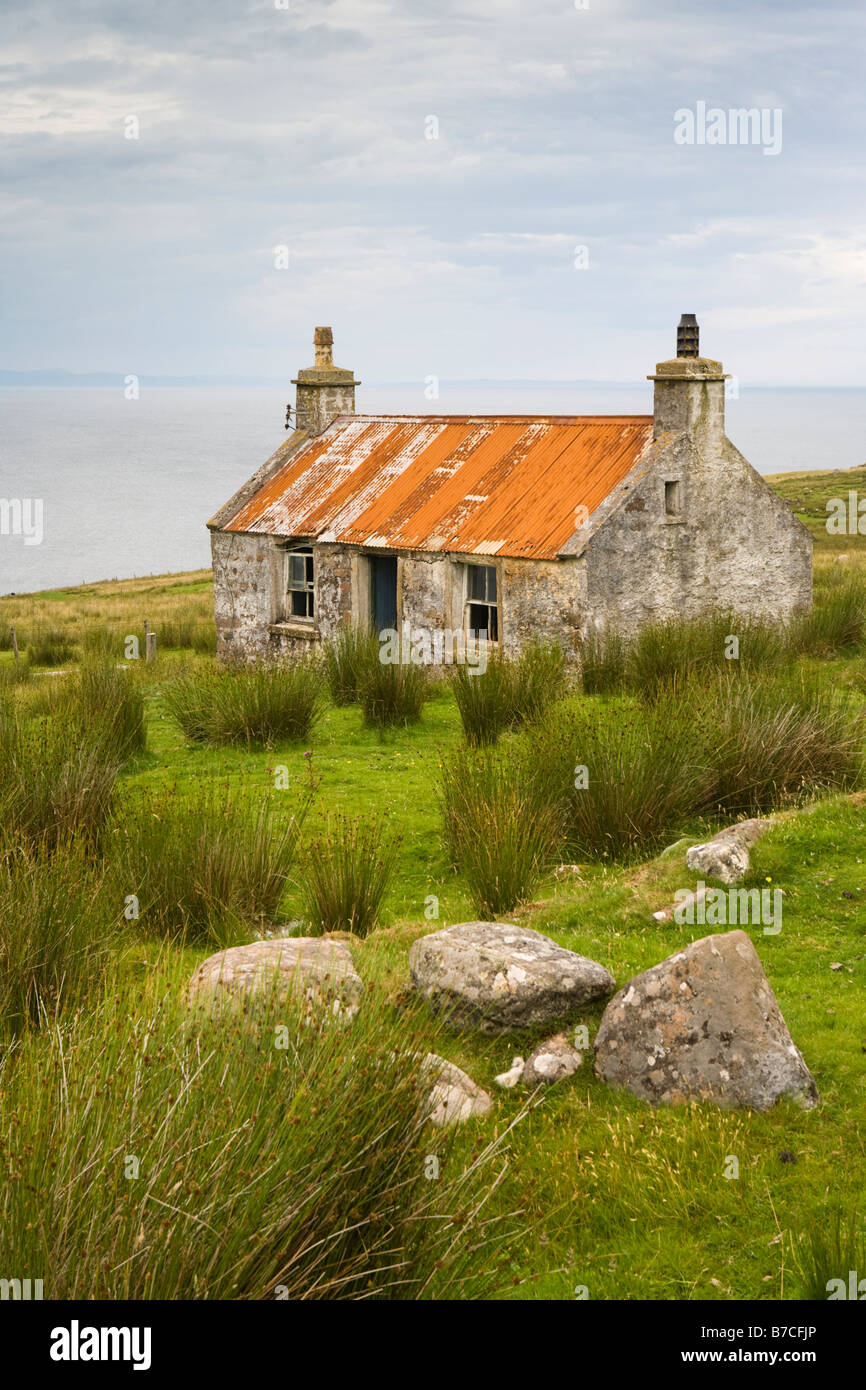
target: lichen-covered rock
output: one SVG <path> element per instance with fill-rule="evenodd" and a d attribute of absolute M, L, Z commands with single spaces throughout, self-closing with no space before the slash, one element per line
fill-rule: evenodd
<path fill-rule="evenodd" d="M 488 1034 L 499 1034 L 564 1018 L 584 1004 L 610 993 L 616 984 L 604 966 L 564 948 L 538 932 L 522 927 L 485 922 L 466 922 L 423 937 L 414 943 L 410 952 L 410 970 L 414 986 L 455 1026 Z"/>
<path fill-rule="evenodd" d="M 523 1077 L 525 1062 L 523 1056 L 515 1055 L 512 1060 L 512 1065 L 508 1070 L 494 1077 L 495 1084 L 502 1089 L 512 1089 Z"/>
<path fill-rule="evenodd" d="M 689 848 L 686 855 L 686 865 L 690 871 L 715 879 L 726 885 L 732 885 L 742 880 L 750 867 L 750 859 L 747 847 L 734 837 L 718 837 L 708 842 Z"/>
<path fill-rule="evenodd" d="M 282 1003 L 290 996 L 301 1002 L 307 1015 L 328 1013 L 348 1020 L 357 1013 L 363 986 L 350 952 L 342 942 L 316 937 L 265 940 L 227 949 L 210 956 L 197 967 L 187 985 L 187 1001 L 239 1002 L 251 993 L 269 997 L 271 993 Z"/>
<path fill-rule="evenodd" d="M 704 1098 L 721 1106 L 767 1110 L 784 1095 L 811 1109 L 819 1100 L 816 1085 L 789 1032 L 750 938 L 741 929 L 703 938 L 630 981 L 607 1005 L 595 1042 L 595 1070 L 602 1081 L 624 1089 L 653 1104 L 675 1103 Z"/>
<path fill-rule="evenodd" d="M 739 882 L 750 869 L 749 848 L 770 828 L 771 822 L 764 818 L 752 818 L 731 825 L 718 832 L 709 842 L 689 848 L 686 855 L 686 865 L 691 870 L 729 885 Z"/>
<path fill-rule="evenodd" d="M 425 1095 L 422 1105 L 422 1116 L 440 1127 L 456 1124 L 474 1116 L 484 1116 L 491 1110 L 492 1098 L 485 1092 L 461 1069 L 436 1054 L 428 1053 L 420 1064 Z"/>
<path fill-rule="evenodd" d="M 772 827 L 772 821 L 767 818 L 751 818 L 733 824 L 718 832 L 714 838 L 732 837 L 738 840 L 748 848 Z"/>
<path fill-rule="evenodd" d="M 525 1063 L 522 1078 L 524 1084 L 530 1086 L 553 1083 L 574 1074 L 583 1062 L 582 1054 L 571 1045 L 563 1034 L 558 1034 L 539 1045 L 533 1052 Z"/>

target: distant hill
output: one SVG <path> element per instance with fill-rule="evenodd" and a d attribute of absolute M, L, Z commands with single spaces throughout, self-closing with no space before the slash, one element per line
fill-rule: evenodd
<path fill-rule="evenodd" d="M 101 372 L 79 373 L 61 369 L 22 371 L 0 370 L 0 387 L 77 387 L 81 388 L 122 387 L 126 373 L 120 372 Z M 285 375 L 277 378 L 249 377 L 231 375 L 169 376 L 137 373 L 141 383 L 153 387 L 180 387 L 270 389 L 287 387 L 291 373 L 287 371 Z M 635 382 L 582 379 L 480 379 L 441 379 L 440 387 L 473 387 L 557 389 L 592 388 L 626 391 L 634 390 Z M 418 381 L 400 381 L 368 380 L 366 384 L 377 388 L 417 386 Z"/>
<path fill-rule="evenodd" d="M 0 370 L 0 387 L 87 388 L 123 388 L 126 374 L 121 372 L 76 373 L 60 369 L 48 369 L 39 371 L 22 371 Z M 254 389 L 267 389 L 285 387 L 287 383 L 285 378 L 250 378 L 230 376 L 162 376 L 138 373 L 140 383 L 152 387 L 232 387 Z"/>
<path fill-rule="evenodd" d="M 853 550 L 866 550 L 866 534 L 850 534 L 834 535 L 827 532 L 827 522 L 832 513 L 826 508 L 829 499 L 843 499 L 847 504 L 849 492 L 856 492 L 859 500 L 866 500 L 866 465 L 848 469 L 806 471 L 765 475 L 765 479 L 791 507 L 794 513 L 809 529 L 815 540 L 816 549 L 832 552 L 843 552 Z M 866 514 L 862 519 L 863 528 L 866 533 Z"/>

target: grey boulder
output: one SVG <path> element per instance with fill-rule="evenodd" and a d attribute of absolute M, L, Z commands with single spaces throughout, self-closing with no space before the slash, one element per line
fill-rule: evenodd
<path fill-rule="evenodd" d="M 689 848 L 686 855 L 686 865 L 690 871 L 715 879 L 726 885 L 732 885 L 742 880 L 750 867 L 750 860 L 748 850 L 738 839 L 719 837 L 708 842 Z"/>
<path fill-rule="evenodd" d="M 739 882 L 750 869 L 749 849 L 770 827 L 771 821 L 760 818 L 752 818 L 727 827 L 719 832 L 709 841 L 690 848 L 686 855 L 686 864 L 688 869 L 719 881 L 729 886 Z"/>
<path fill-rule="evenodd" d="M 657 1105 L 705 1099 L 723 1107 L 768 1110 L 782 1097 L 790 1097 L 808 1109 L 818 1103 L 817 1087 L 789 1032 L 750 938 L 741 929 L 700 939 L 629 982 L 607 1005 L 595 1042 L 595 1070 L 601 1080 Z"/>
<path fill-rule="evenodd" d="M 445 1013 L 454 1026 L 487 1034 L 501 1034 L 562 1019 L 584 1004 L 609 994 L 616 986 L 612 976 L 603 966 L 564 948 L 538 932 L 528 928 L 487 922 L 466 922 L 420 938 L 411 946 L 409 963 L 413 984 L 437 1012 Z"/>
<path fill-rule="evenodd" d="M 263 940 L 219 952 L 209 957 L 196 968 L 188 984 L 186 994 L 187 1002 L 203 1001 L 239 1003 L 249 995 L 272 996 L 282 1004 L 291 996 L 308 1016 L 328 1014 L 348 1020 L 357 1013 L 363 987 L 350 952 L 342 942 L 318 937 Z"/>

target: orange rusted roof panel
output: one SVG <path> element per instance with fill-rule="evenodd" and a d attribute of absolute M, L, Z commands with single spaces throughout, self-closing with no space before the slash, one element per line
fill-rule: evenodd
<path fill-rule="evenodd" d="M 225 525 L 223 530 L 320 539 L 370 547 L 500 555 L 554 559 L 580 523 L 576 509 L 585 507 L 589 517 L 629 472 L 652 440 L 652 416 L 370 416 L 344 415 L 294 455 Z"/>

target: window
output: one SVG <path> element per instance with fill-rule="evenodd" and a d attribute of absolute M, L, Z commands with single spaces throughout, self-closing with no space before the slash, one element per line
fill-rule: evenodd
<path fill-rule="evenodd" d="M 486 633 L 487 640 L 494 642 L 498 640 L 498 613 L 497 576 L 495 566 L 466 565 L 466 591 L 465 624 L 468 631 L 477 637 L 480 633 Z"/>
<path fill-rule="evenodd" d="M 303 619 L 314 619 L 314 560 L 311 546 L 290 551 L 287 556 L 287 616 Z"/>
<path fill-rule="evenodd" d="M 667 516 L 679 516 L 681 508 L 680 499 L 680 484 L 679 480 L 665 481 L 665 512 Z"/>

